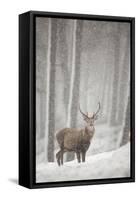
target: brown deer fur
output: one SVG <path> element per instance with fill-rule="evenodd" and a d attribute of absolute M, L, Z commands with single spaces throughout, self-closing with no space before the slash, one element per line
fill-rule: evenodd
<path fill-rule="evenodd" d="M 93 114 L 92 118 L 87 116 L 89 115 L 85 115 L 80 109 L 80 111 L 83 116 L 83 117 L 87 124 L 84 129 L 70 128 L 65 128 L 60 131 L 56 134 L 56 138 L 60 148 L 60 152 L 59 150 L 56 155 L 58 165 L 60 166 L 62 164 L 63 166 L 63 154 L 66 152 L 74 152 L 76 153 L 78 162 L 81 162 L 81 158 L 82 158 L 82 162 L 85 162 L 85 159 L 86 153 L 89 147 L 94 134 L 95 133 L 94 122 L 97 118 L 97 113 L 99 112 L 100 108 L 100 102 L 99 104 L 99 108 L 97 112 Z"/>

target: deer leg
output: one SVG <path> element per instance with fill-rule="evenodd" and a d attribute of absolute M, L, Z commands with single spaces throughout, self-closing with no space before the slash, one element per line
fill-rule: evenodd
<path fill-rule="evenodd" d="M 78 162 L 79 164 L 81 162 L 80 157 L 80 152 L 78 152 L 76 153 Z"/>
<path fill-rule="evenodd" d="M 60 155 L 61 164 L 63 165 L 63 156 L 64 152 L 65 151 L 61 150 Z"/>
<path fill-rule="evenodd" d="M 85 161 L 86 152 L 82 152 L 82 162 L 86 162 Z"/>
<path fill-rule="evenodd" d="M 56 155 L 57 162 L 60 167 L 61 162 L 60 164 L 60 154 L 61 150 L 57 152 Z"/>

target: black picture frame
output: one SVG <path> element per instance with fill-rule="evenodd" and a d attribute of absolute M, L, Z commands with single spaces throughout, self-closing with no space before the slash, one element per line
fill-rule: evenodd
<path fill-rule="evenodd" d="M 66 13 L 44 12 L 34 11 L 30 11 L 19 15 L 19 184 L 28 188 L 41 188 L 71 186 L 88 185 L 101 184 L 116 183 L 135 182 L 135 18 L 131 17 L 124 17 L 106 16 L 94 15 L 78 14 Z M 35 182 L 35 169 L 36 171 L 35 162 L 35 142 L 36 138 L 35 133 L 35 118 L 36 114 L 35 107 L 36 102 L 35 95 L 36 80 L 35 77 L 36 76 L 35 67 L 35 19 L 37 16 L 42 17 L 59 18 L 74 19 L 108 21 L 115 22 L 113 21 L 122 22 L 126 22 L 130 23 L 131 28 L 130 43 L 131 53 L 130 57 L 131 77 L 131 88 L 130 92 L 131 98 L 131 157 L 131 176 L 128 178 L 118 178 L 104 179 L 90 180 L 70 181 L 60 182 L 38 183 Z"/>

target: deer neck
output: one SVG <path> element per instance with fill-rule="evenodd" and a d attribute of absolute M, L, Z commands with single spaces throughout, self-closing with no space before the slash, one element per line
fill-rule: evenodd
<path fill-rule="evenodd" d="M 94 134 L 95 130 L 94 126 L 85 126 L 85 134 L 89 135 L 90 138 L 92 138 Z"/>

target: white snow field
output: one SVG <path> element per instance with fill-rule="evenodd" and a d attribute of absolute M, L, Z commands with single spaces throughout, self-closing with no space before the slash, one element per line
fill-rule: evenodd
<path fill-rule="evenodd" d="M 120 148 L 119 149 L 108 152 L 100 153 L 95 155 L 87 156 L 86 157 L 86 162 L 84 163 L 77 163 L 77 160 L 72 161 L 68 162 L 65 162 L 63 166 L 59 167 L 56 162 L 52 163 L 42 163 L 37 165 L 36 168 L 36 182 L 38 183 L 42 182 L 63 181 L 80 180 L 95 179 L 114 178 L 121 177 L 129 177 L 130 175 L 130 143 L 127 143 L 127 144 Z"/>

